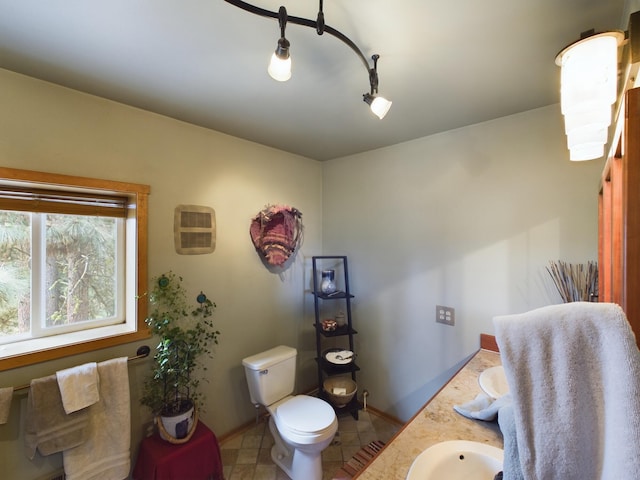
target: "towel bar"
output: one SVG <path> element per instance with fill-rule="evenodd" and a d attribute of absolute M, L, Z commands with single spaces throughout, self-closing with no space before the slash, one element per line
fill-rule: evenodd
<path fill-rule="evenodd" d="M 128 358 L 128 362 L 138 359 L 145 358 L 149 355 L 150 351 L 150 347 L 146 345 L 142 345 L 136 350 L 136 355 Z M 21 390 L 25 390 L 30 388 L 30 384 L 28 384 L 17 387 L 14 388 L 14 393 Z"/>

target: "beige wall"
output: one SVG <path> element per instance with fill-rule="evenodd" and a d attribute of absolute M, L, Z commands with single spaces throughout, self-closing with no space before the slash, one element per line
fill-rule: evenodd
<path fill-rule="evenodd" d="M 305 257 L 321 252 L 321 163 L 36 80 L 0 69 L 0 166 L 11 167 L 148 184 L 151 188 L 149 207 L 149 275 L 153 276 L 171 269 L 185 278 L 185 284 L 195 297 L 202 290 L 219 305 L 214 318 L 222 334 L 207 374 L 211 381 L 205 386 L 207 410 L 201 417 L 219 436 L 253 419 L 253 408 L 250 404 L 241 362 L 242 358 L 281 343 L 292 345 L 300 350 L 298 388 L 305 389 L 315 384 L 314 339 L 309 305 L 302 288 L 308 276 Z M 305 242 L 294 265 L 282 275 L 268 272 L 253 249 L 248 232 L 250 218 L 268 203 L 287 203 L 302 210 L 305 229 Z M 182 256 L 175 253 L 173 245 L 173 209 L 178 204 L 193 204 L 214 207 L 217 218 L 217 250 L 211 255 Z M 22 451 L 23 406 L 25 395 L 19 395 L 13 404 L 10 424 L 0 427 L 0 460 L 4 478 L 33 479 L 61 464 L 60 454 L 29 463 Z M 6 372 L 0 372 L 0 386 L 23 385 L 33 378 L 88 361 L 134 354 L 139 343 Z M 149 361 L 138 361 L 130 367 L 133 423 L 132 445 L 136 451 L 150 414 L 138 404 L 140 385 L 145 377 Z"/>
<path fill-rule="evenodd" d="M 323 163 L 323 246 L 325 253 L 341 252 L 349 256 L 354 299 L 354 322 L 358 333 L 358 358 L 362 368 L 359 384 L 370 391 L 370 404 L 406 420 L 438 389 L 459 362 L 478 348 L 480 333 L 493 333 L 492 316 L 513 313 L 560 301 L 544 269 L 550 260 L 581 262 L 597 259 L 597 190 L 603 161 L 569 162 L 559 105 L 555 105 L 390 147 Z M 456 308 L 456 326 L 435 324 L 435 305 L 447 305 Z"/>

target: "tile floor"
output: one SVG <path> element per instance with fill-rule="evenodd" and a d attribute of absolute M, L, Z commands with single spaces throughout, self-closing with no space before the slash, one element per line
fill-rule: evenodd
<path fill-rule="evenodd" d="M 269 430 L 266 417 L 262 417 L 256 425 L 243 432 L 223 441 L 220 445 L 226 480 L 288 480 L 286 474 L 272 462 L 270 455 L 270 451 L 273 444 L 273 438 Z M 360 410 L 359 419 L 355 420 L 351 415 L 339 415 L 339 428 L 332 444 L 322 452 L 324 480 L 331 480 L 338 469 L 362 447 L 375 440 L 380 440 L 386 443 L 402 426 L 375 414 L 372 410 L 364 411 Z"/>

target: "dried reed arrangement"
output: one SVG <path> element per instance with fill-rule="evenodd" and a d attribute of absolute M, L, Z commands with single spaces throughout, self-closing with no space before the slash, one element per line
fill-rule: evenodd
<path fill-rule="evenodd" d="M 598 297 L 598 269 L 597 262 L 589 262 L 586 264 L 572 264 L 561 261 L 550 261 L 550 265 L 547 269 L 564 303 L 580 301 L 592 301 Z"/>

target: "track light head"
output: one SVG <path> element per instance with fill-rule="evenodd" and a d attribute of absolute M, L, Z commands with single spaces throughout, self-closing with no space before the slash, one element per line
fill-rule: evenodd
<path fill-rule="evenodd" d="M 288 16 L 285 6 L 280 6 L 278 13 L 278 18 L 280 30 L 280 38 L 278 41 L 276 49 L 271 58 L 268 68 L 269 75 L 275 80 L 283 82 L 289 80 L 291 77 L 291 60 L 289 51 L 290 43 L 285 37 L 285 32 Z"/>
<path fill-rule="evenodd" d="M 392 104 L 392 102 L 380 96 L 373 95 L 369 93 L 365 93 L 363 96 L 363 101 L 369 105 L 370 105 L 371 110 L 378 118 L 382 120 L 388 112 Z"/>

